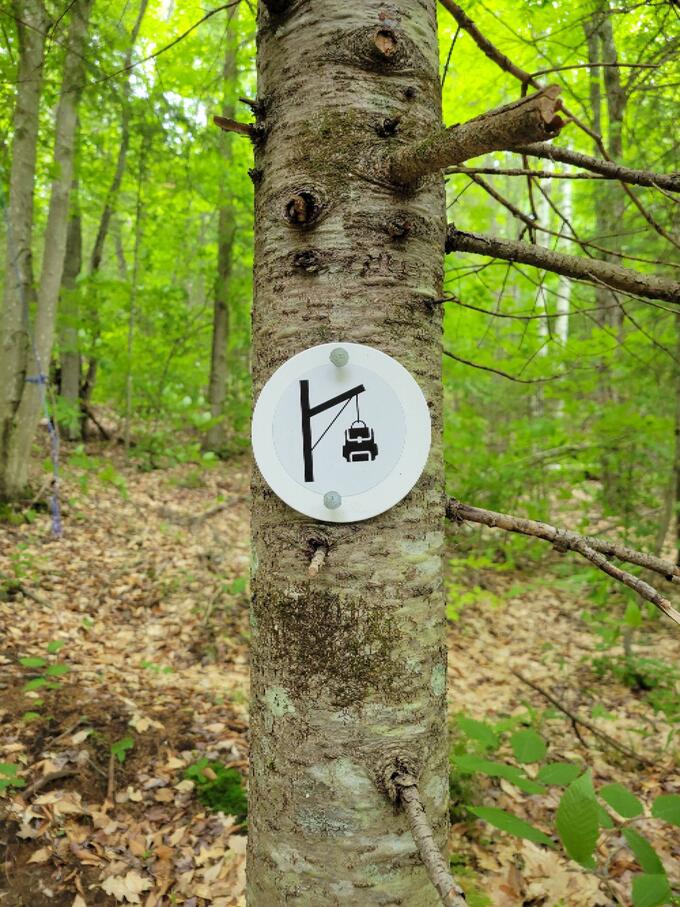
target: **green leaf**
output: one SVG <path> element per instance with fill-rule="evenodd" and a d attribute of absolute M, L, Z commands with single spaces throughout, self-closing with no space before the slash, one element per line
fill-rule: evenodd
<path fill-rule="evenodd" d="M 65 644 L 65 640 L 54 640 L 49 642 L 47 646 L 47 652 L 50 654 L 54 654 L 58 652 Z"/>
<path fill-rule="evenodd" d="M 70 671 L 70 667 L 65 664 L 55 664 L 50 666 L 45 670 L 45 675 L 55 677 L 62 676 L 66 674 Z"/>
<path fill-rule="evenodd" d="M 475 740 L 480 743 L 487 749 L 494 750 L 498 748 L 500 741 L 498 736 L 489 725 L 484 722 L 480 721 L 461 715 L 456 719 L 458 727 L 471 739 Z"/>
<path fill-rule="evenodd" d="M 651 812 L 653 817 L 661 819 L 674 825 L 680 827 L 680 795 L 677 794 L 659 795 L 653 803 Z"/>
<path fill-rule="evenodd" d="M 517 760 L 522 763 L 534 763 L 540 761 L 545 758 L 547 751 L 547 746 L 544 740 L 538 733 L 531 729 L 528 729 L 515 732 L 511 738 L 511 743 L 514 755 Z"/>
<path fill-rule="evenodd" d="M 593 788 L 590 773 L 586 773 L 571 783 L 562 796 L 555 817 L 556 827 L 566 851 L 571 858 L 590 870 L 596 866 L 593 855 L 599 832 L 598 807 Z"/>
<path fill-rule="evenodd" d="M 602 787 L 599 791 L 599 796 L 613 809 L 620 815 L 625 818 L 633 818 L 642 814 L 644 810 L 643 805 L 629 790 L 619 783 L 614 783 Z"/>
<path fill-rule="evenodd" d="M 44 667 L 47 663 L 45 659 L 40 657 L 34 656 L 30 656 L 26 657 L 23 657 L 19 659 L 20 664 L 25 667 L 32 668 L 40 668 Z"/>
<path fill-rule="evenodd" d="M 634 828 L 623 828 L 623 836 L 634 855 L 637 861 L 644 872 L 655 875 L 660 874 L 665 874 L 663 865 L 658 855 L 652 845 L 640 834 Z"/>
<path fill-rule="evenodd" d="M 553 841 L 543 832 L 521 819 L 501 809 L 492 807 L 475 807 L 467 806 L 467 811 L 501 830 L 536 843 L 540 843 L 550 847 L 554 846 Z"/>
<path fill-rule="evenodd" d="M 546 787 L 526 777 L 519 768 L 507 764 L 484 759 L 471 755 L 453 756 L 453 764 L 464 774 L 480 773 L 492 777 L 499 777 L 511 782 L 520 789 L 527 793 L 534 794 L 546 793 Z"/>
<path fill-rule="evenodd" d="M 567 785 L 577 778 L 581 772 L 581 768 L 577 765 L 572 763 L 561 762 L 559 763 L 550 763 L 541 767 L 538 773 L 538 780 L 549 785 Z"/>
<path fill-rule="evenodd" d="M 670 903 L 672 894 L 666 874 L 644 874 L 633 877 L 632 889 L 633 907 L 658 907 Z"/>
<path fill-rule="evenodd" d="M 31 680 L 26 683 L 23 688 L 26 692 L 42 688 L 48 684 L 48 680 L 43 677 L 39 677 Z"/>
<path fill-rule="evenodd" d="M 40 720 L 42 716 L 38 712 L 32 711 L 26 711 L 22 716 L 22 720 L 27 723 L 32 722 L 30 721 Z"/>
<path fill-rule="evenodd" d="M 18 769 L 17 765 L 13 763 L 0 763 L 0 774 L 10 778 L 16 777 Z"/>
<path fill-rule="evenodd" d="M 597 803 L 598 815 L 598 821 L 601 828 L 610 829 L 614 828 L 615 824 L 612 818 L 606 809 L 599 803 Z"/>
<path fill-rule="evenodd" d="M 126 737 L 114 742 L 111 746 L 111 752 L 118 760 L 121 764 L 125 762 L 127 756 L 127 752 L 134 747 L 134 740 L 130 737 Z"/>

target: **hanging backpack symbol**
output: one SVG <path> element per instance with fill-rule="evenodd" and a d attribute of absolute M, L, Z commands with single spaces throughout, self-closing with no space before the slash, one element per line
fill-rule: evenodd
<path fill-rule="evenodd" d="M 349 462 L 365 462 L 375 460 L 378 454 L 378 447 L 374 439 L 374 430 L 369 428 L 364 421 L 357 418 L 345 432 L 345 441 L 342 450 L 343 457 Z"/>

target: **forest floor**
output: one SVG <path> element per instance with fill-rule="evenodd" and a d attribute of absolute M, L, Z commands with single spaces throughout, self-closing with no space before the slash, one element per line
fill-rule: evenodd
<path fill-rule="evenodd" d="M 246 581 L 248 574 L 248 465 L 244 459 L 202 470 L 191 464 L 145 473 L 121 466 L 119 453 L 92 448 L 90 460 L 72 458 L 63 486 L 64 536 L 51 540 L 47 513 L 26 525 L 0 524 L 0 768 L 17 779 L 0 796 L 0 907 L 100 907 L 130 903 L 154 907 L 233 907 L 244 904 L 245 833 L 242 819 L 213 809 L 239 798 L 228 768 L 247 772 L 248 637 Z M 656 794 L 680 792 L 671 727 L 639 694 L 611 678 L 599 680 L 592 669 L 600 638 L 583 620 L 580 592 L 556 583 L 549 564 L 508 571 L 466 566 L 464 581 L 477 592 L 450 627 L 449 700 L 452 717 L 464 710 L 471 717 L 493 723 L 512 716 L 538 721 L 552 760 L 579 761 L 590 766 L 597 784 L 620 780 L 648 805 Z M 615 829 L 601 838 L 600 855 L 608 861 L 608 884 L 554 851 L 500 832 L 481 822 L 455 818 L 450 841 L 464 884 L 489 896 L 470 900 L 477 904 L 582 907 L 629 903 L 630 877 L 639 869 Z M 505 808 L 550 833 L 558 798 L 554 788 L 529 796 L 499 778 L 462 784 L 462 794 L 475 803 Z M 680 841 L 657 820 L 645 819 L 645 832 L 655 845 L 674 884 L 680 883 Z M 514 673 L 518 671 L 643 761 L 627 756 L 560 711 Z M 653 657 L 672 663 L 677 660 L 677 635 L 664 621 L 654 623 Z"/>

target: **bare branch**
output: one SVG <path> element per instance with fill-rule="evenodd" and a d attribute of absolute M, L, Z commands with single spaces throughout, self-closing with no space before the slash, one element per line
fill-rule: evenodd
<path fill-rule="evenodd" d="M 595 173 L 571 173 L 554 171 L 536 170 L 529 168 L 468 167 L 462 166 L 452 166 L 447 168 L 446 172 L 452 174 L 464 174 L 468 175 L 477 174 L 507 176 L 527 176 L 540 179 L 595 180 L 600 181 L 617 178 L 613 176 L 606 176 Z"/>
<path fill-rule="evenodd" d="M 406 145 L 399 149 L 392 158 L 390 172 L 393 181 L 402 185 L 409 185 L 426 175 L 489 152 L 507 149 L 517 145 L 556 135 L 564 124 L 564 120 L 556 114 L 562 108 L 558 96 L 561 90 L 558 86 L 551 86 L 535 94 L 485 113 L 467 122 L 439 130 L 414 145 Z"/>
<path fill-rule="evenodd" d="M 610 161 L 601 160 L 590 156 L 561 147 L 542 143 L 525 146 L 519 146 L 511 150 L 521 154 L 576 166 L 599 174 L 608 178 L 637 185 L 660 188 L 673 192 L 680 192 L 680 173 L 663 174 L 629 168 Z"/>
<path fill-rule="evenodd" d="M 559 529 L 549 524 L 474 507 L 460 502 L 452 498 L 447 502 L 446 513 L 449 518 L 457 522 L 469 521 L 515 533 L 523 534 L 551 542 L 557 551 L 571 550 L 580 554 L 604 572 L 631 588 L 642 598 L 652 603 L 675 622 L 680 624 L 680 614 L 671 603 L 646 582 L 611 563 L 607 558 L 612 556 L 624 561 L 653 570 L 673 582 L 678 582 L 678 568 L 653 556 L 594 537 L 585 537 L 571 531 Z"/>
<path fill-rule="evenodd" d="M 526 379 L 515 376 L 494 367 L 473 362 L 458 356 L 447 350 L 443 350 L 443 355 L 465 365 L 481 370 L 493 373 L 517 383 L 530 384 L 544 383 L 556 380 L 563 377 L 563 375 L 555 375 L 542 378 Z"/>
<path fill-rule="evenodd" d="M 450 873 L 445 861 L 435 841 L 420 795 L 416 778 L 407 773 L 399 773 L 392 780 L 397 791 L 398 801 L 406 813 L 414 840 L 423 863 L 444 907 L 466 907 L 467 903 L 463 891 Z"/>
<path fill-rule="evenodd" d="M 455 19 L 459 26 L 466 31 L 484 54 L 502 69 L 510 74 L 518 80 L 525 86 L 531 86 L 541 90 L 543 87 L 533 75 L 515 64 L 490 41 L 486 38 L 458 4 L 451 0 L 438 0 Z M 563 113 L 595 141 L 602 153 L 606 153 L 601 136 L 564 106 Z"/>
<path fill-rule="evenodd" d="M 632 759 L 643 764 L 654 765 L 652 761 L 640 755 L 601 730 L 591 722 L 583 718 L 577 713 L 569 709 L 548 691 L 544 689 L 517 670 L 511 672 L 522 681 L 536 691 L 567 716 L 574 725 L 579 724 L 586 728 L 594 735 L 600 738 L 612 748 Z"/>
<path fill-rule="evenodd" d="M 680 281 L 653 275 L 643 274 L 610 262 L 569 255 L 548 249 L 542 246 L 479 234 L 462 232 L 450 225 L 447 232 L 446 252 L 459 251 L 488 256 L 502 260 L 526 264 L 556 273 L 570 278 L 589 282 L 630 293 L 643 298 L 657 299 L 680 304 Z"/>

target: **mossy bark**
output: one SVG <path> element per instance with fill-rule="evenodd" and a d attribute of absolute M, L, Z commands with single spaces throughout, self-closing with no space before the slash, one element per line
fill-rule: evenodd
<path fill-rule="evenodd" d="M 430 460 L 418 484 L 400 504 L 376 518 L 356 525 L 320 525 L 292 511 L 273 494 L 256 471 L 253 480 L 252 729 L 247 900 L 250 907 L 275 907 L 282 904 L 432 907 L 439 901 L 418 856 L 405 817 L 391 802 L 383 785 L 398 766 L 418 774 L 425 805 L 440 845 L 445 846 L 447 827 L 446 654 L 442 570 L 443 470 L 441 440 L 441 307 L 431 304 L 441 293 L 445 222 L 443 178 L 431 176 L 410 193 L 401 192 L 386 179 L 388 155 L 403 141 L 412 141 L 441 125 L 435 0 L 348 3 L 344 0 L 309 0 L 270 11 L 261 6 L 258 27 L 258 108 L 265 137 L 256 145 L 255 299 L 253 317 L 253 376 L 256 395 L 277 366 L 303 349 L 329 340 L 369 343 L 396 358 L 416 377 L 431 407 L 433 440 Z M 309 558 L 320 543 L 329 550 L 318 576 L 308 576 Z"/>

